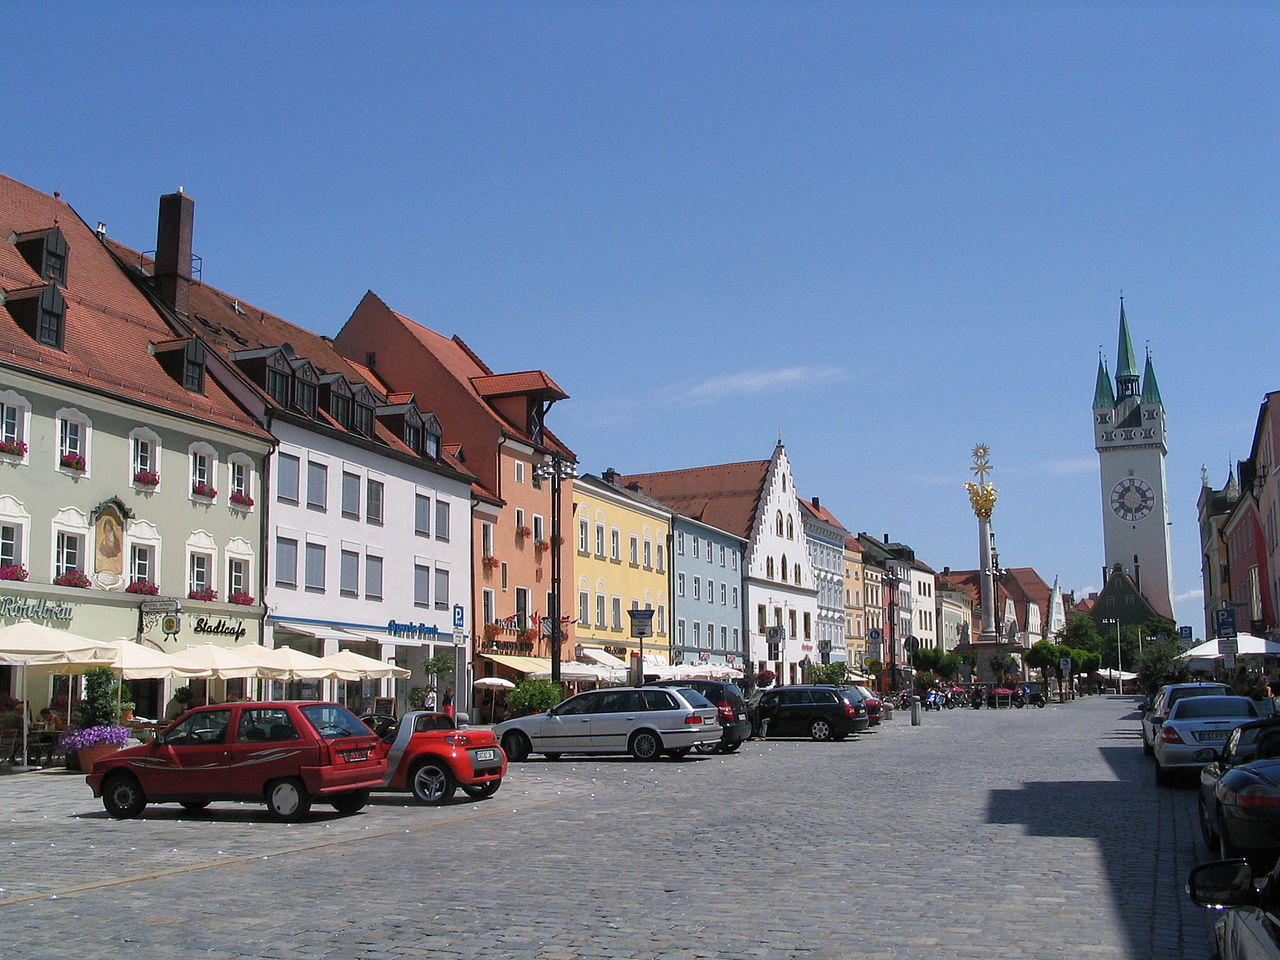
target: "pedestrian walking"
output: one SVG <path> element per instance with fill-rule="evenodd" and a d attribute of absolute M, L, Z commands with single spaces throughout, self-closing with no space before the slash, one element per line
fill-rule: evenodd
<path fill-rule="evenodd" d="M 442 704 L 444 713 L 451 719 L 455 717 L 453 698 L 453 691 L 451 686 L 446 686 L 443 696 L 443 700 Z"/>

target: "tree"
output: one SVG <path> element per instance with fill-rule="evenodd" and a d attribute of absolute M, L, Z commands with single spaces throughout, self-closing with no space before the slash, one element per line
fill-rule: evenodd
<path fill-rule="evenodd" d="M 1065 627 L 1056 634 L 1054 639 L 1058 644 L 1076 649 L 1100 653 L 1104 648 L 1105 640 L 1098 632 L 1092 619 L 1087 614 L 1077 613 L 1070 616 Z"/>
<path fill-rule="evenodd" d="M 932 647 L 921 647 L 909 656 L 910 664 L 918 671 L 926 671 L 936 673 L 940 662 L 944 654 L 942 650 Z"/>
<path fill-rule="evenodd" d="M 85 695 L 80 707 L 80 727 L 85 728 L 117 724 L 120 716 L 117 693 L 117 681 L 114 673 L 109 667 L 93 667 L 84 673 L 84 685 Z"/>
<path fill-rule="evenodd" d="M 561 686 L 548 680 L 530 678 L 523 681 L 507 694 L 507 703 L 516 716 L 540 713 L 560 703 L 564 698 Z"/>
<path fill-rule="evenodd" d="M 959 673 L 964 662 L 964 658 L 960 655 L 949 652 L 943 654 L 940 658 L 936 667 L 937 674 L 942 678 L 953 682 Z"/>
<path fill-rule="evenodd" d="M 844 662 L 836 662 L 828 664 L 811 664 L 808 670 L 808 682 L 815 684 L 839 684 L 846 683 L 848 679 L 848 665 Z"/>
<path fill-rule="evenodd" d="M 1048 678 L 1050 669 L 1061 679 L 1060 662 L 1064 655 L 1062 647 L 1047 640 L 1040 640 L 1028 651 L 1025 658 L 1028 666 L 1040 670 L 1048 694 Z"/>
<path fill-rule="evenodd" d="M 993 655 L 989 661 L 989 666 L 995 677 L 997 683 L 1004 684 L 1008 683 L 1016 671 L 1016 662 L 1012 654 L 1000 652 Z"/>
<path fill-rule="evenodd" d="M 1186 662 L 1179 659 L 1182 650 L 1175 642 L 1154 641 L 1145 643 L 1141 655 L 1136 662 L 1141 690 L 1148 698 L 1152 698 L 1161 686 L 1170 683 L 1188 682 L 1192 677 Z"/>

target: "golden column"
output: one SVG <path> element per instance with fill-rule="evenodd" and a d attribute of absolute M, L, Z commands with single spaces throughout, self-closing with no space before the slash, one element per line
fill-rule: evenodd
<path fill-rule="evenodd" d="M 977 642 L 997 642 L 999 638 L 995 627 L 995 608 L 993 554 L 990 526 L 990 520 L 997 498 L 997 488 L 986 479 L 986 475 L 994 469 L 989 460 L 989 448 L 984 444 L 976 444 L 972 452 L 974 463 L 970 468 L 978 481 L 965 483 L 972 509 L 978 521 L 980 543 L 980 599 L 982 619 L 982 630 Z"/>

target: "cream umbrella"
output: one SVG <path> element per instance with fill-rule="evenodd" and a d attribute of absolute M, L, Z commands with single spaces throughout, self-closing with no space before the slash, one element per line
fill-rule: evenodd
<path fill-rule="evenodd" d="M 266 667 L 281 670 L 287 679 L 329 679 L 356 680 L 361 679 L 363 675 L 359 670 L 332 663 L 325 658 L 321 658 L 290 647 L 280 647 L 268 648 L 257 644 L 249 647 L 238 648 L 250 656 L 258 659 Z"/>
<path fill-rule="evenodd" d="M 343 650 L 320 659 L 324 663 L 342 670 L 358 671 L 361 678 L 379 679 L 394 678 L 408 678 L 411 674 L 410 670 L 347 650 Z"/>
<path fill-rule="evenodd" d="M 287 679 L 286 671 L 279 667 L 269 665 L 251 652 L 251 648 L 266 649 L 252 643 L 233 648 L 210 643 L 203 643 L 189 646 L 171 655 L 173 661 L 180 666 L 208 669 L 213 675 L 223 679 L 252 678 Z"/>

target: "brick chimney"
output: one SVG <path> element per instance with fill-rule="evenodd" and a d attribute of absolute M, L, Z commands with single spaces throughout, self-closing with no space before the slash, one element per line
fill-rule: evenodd
<path fill-rule="evenodd" d="M 194 219 L 194 200 L 179 189 L 177 193 L 165 195 L 160 198 L 154 273 L 157 294 L 165 304 L 182 313 L 188 311 L 188 291 L 191 280 L 192 246 Z"/>
<path fill-rule="evenodd" d="M 603 472 L 602 478 L 606 483 L 616 486 L 620 475 L 618 473 L 614 468 L 610 467 Z"/>
<path fill-rule="evenodd" d="M 819 497 L 815 495 L 812 497 L 811 502 L 815 510 L 820 508 L 820 502 Z"/>

